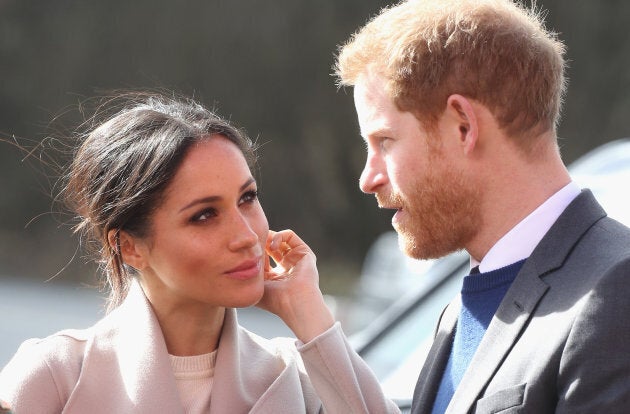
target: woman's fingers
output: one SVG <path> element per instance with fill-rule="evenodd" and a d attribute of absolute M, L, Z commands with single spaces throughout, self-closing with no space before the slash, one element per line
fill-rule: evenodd
<path fill-rule="evenodd" d="M 296 233 L 291 230 L 274 231 L 270 230 L 268 236 L 267 243 L 268 247 L 272 250 L 281 250 L 282 248 L 287 249 L 302 248 L 310 250 L 304 242 Z"/>
<path fill-rule="evenodd" d="M 278 275 L 289 271 L 295 266 L 306 256 L 312 253 L 309 247 L 291 230 L 277 231 L 279 232 L 270 231 L 267 241 L 266 249 L 267 253 L 277 264 L 276 268 L 269 269 L 274 273 Z"/>

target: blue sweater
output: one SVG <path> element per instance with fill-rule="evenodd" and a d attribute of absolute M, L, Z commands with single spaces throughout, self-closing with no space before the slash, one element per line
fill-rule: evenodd
<path fill-rule="evenodd" d="M 448 362 L 445 369 L 433 407 L 432 414 L 440 414 L 444 413 L 472 358 L 499 305 L 511 284 L 520 270 L 525 260 L 520 261 L 490 272 L 466 276 L 463 281 L 463 286 L 461 292 L 462 306 L 457 323 L 456 330 Z"/>

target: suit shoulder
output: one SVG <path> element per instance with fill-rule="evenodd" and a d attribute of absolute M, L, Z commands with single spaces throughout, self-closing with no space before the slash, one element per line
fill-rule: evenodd
<path fill-rule="evenodd" d="M 605 216 L 595 224 L 596 227 L 601 227 L 606 230 L 613 233 L 617 234 L 618 233 L 621 238 L 630 239 L 630 227 L 609 216 Z"/>
<path fill-rule="evenodd" d="M 619 222 L 609 217 L 604 217 L 592 225 L 583 235 L 576 245 L 576 249 L 585 257 L 592 256 L 593 260 L 604 261 L 622 261 L 630 255 L 630 228 Z M 592 254 L 586 254 L 589 250 Z"/>
<path fill-rule="evenodd" d="M 592 226 L 579 243 L 573 253 L 570 267 L 575 275 L 580 275 L 580 279 L 590 280 L 592 297 L 599 297 L 604 294 L 610 303 L 616 298 L 624 302 L 628 288 L 628 282 L 630 282 L 630 228 L 611 218 L 605 217 Z"/>

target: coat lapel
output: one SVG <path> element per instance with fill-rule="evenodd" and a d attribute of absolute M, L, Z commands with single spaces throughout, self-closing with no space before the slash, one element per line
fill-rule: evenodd
<path fill-rule="evenodd" d="M 157 319 L 139 284 L 134 282 L 124 303 L 92 328 L 94 333 L 87 343 L 80 376 L 63 413 L 156 412 L 183 413 L 183 408 L 181 404 L 164 339 Z"/>
<path fill-rule="evenodd" d="M 218 350 L 213 383 L 210 414 L 219 414 L 227 412 L 232 412 L 236 413 L 247 412 L 256 400 L 256 392 L 248 387 L 247 381 L 247 374 L 242 367 L 242 357 L 246 357 L 239 348 L 237 319 L 235 311 L 231 309 L 226 309 L 225 318 Z M 251 371 L 256 369 L 255 365 L 250 367 Z"/>
<path fill-rule="evenodd" d="M 426 358 L 415 388 L 412 405 L 412 414 L 426 414 L 431 413 L 433 405 L 450 352 L 456 325 L 461 306 L 461 299 L 459 294 L 445 309 L 438 323 L 438 328 L 432 345 Z"/>
<path fill-rule="evenodd" d="M 305 401 L 317 401 L 317 398 L 307 398 L 301 386 L 302 380 L 299 373 L 297 355 L 289 356 L 289 349 L 295 348 L 293 339 L 277 339 L 273 343 L 245 330 L 238 325 L 235 309 L 226 309 L 226 315 L 219 345 L 211 401 L 211 414 L 235 413 L 261 413 L 277 412 L 306 413 Z M 280 351 L 282 346 L 278 341 L 286 341 L 287 352 Z"/>
<path fill-rule="evenodd" d="M 509 352 L 530 319 L 538 304 L 550 287 L 542 280 L 545 275 L 561 267 L 574 246 L 586 231 L 597 221 L 606 215 L 604 211 L 595 200 L 590 191 L 585 190 L 571 203 L 544 237 L 526 262 L 502 301 L 483 338 L 447 409 L 446 414 L 457 414 L 469 412 Z"/>

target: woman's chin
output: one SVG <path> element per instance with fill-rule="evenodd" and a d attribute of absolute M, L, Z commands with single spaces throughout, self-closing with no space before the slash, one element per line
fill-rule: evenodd
<path fill-rule="evenodd" d="M 233 298 L 230 302 L 226 307 L 237 308 L 245 308 L 250 307 L 255 305 L 262 299 L 264 292 L 264 285 L 259 289 L 253 289 L 248 292 L 242 292 L 243 294 Z"/>

